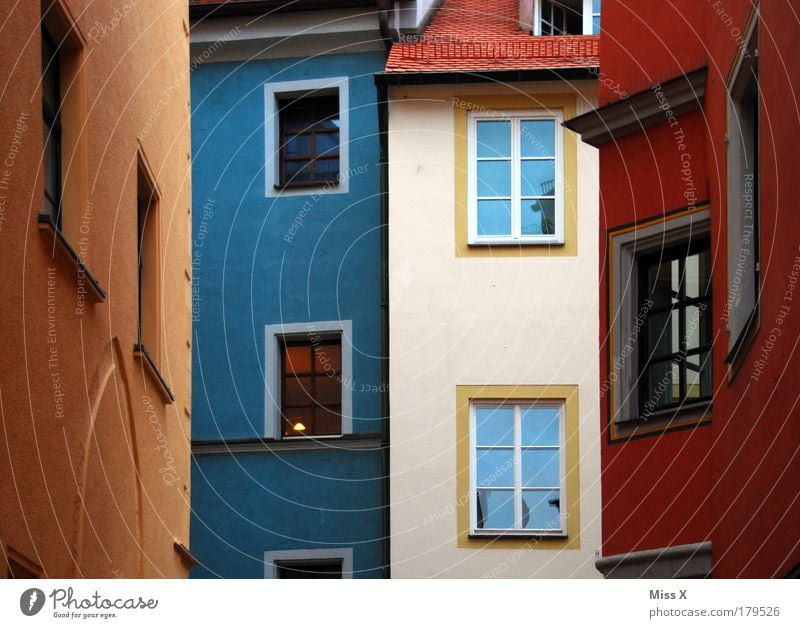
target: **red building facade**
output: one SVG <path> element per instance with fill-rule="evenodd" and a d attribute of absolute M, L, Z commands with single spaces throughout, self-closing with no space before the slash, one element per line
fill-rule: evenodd
<path fill-rule="evenodd" d="M 600 147 L 600 251 L 603 549 L 596 567 L 608 577 L 778 577 L 797 574 L 800 557 L 800 386 L 798 340 L 800 336 L 800 223 L 792 211 L 800 190 L 795 154 L 800 141 L 800 69 L 787 55 L 800 39 L 797 4 L 789 0 L 761 3 L 715 0 L 636 4 L 607 0 L 603 5 L 600 108 L 566 123 L 588 143 Z"/>

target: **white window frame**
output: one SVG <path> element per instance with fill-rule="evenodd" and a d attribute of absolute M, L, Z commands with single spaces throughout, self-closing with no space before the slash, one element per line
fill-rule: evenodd
<path fill-rule="evenodd" d="M 601 13 L 593 13 L 593 7 L 592 0 L 583 0 L 582 5 L 582 30 L 584 35 L 589 35 L 593 34 L 593 18 Z M 541 27 L 542 21 L 542 0 L 533 0 L 533 27 L 532 34 L 536 36 L 542 36 L 542 31 Z"/>
<path fill-rule="evenodd" d="M 710 236 L 710 210 L 706 209 L 692 213 L 680 215 L 614 236 L 611 246 L 613 264 L 608 271 L 613 276 L 609 316 L 613 351 L 608 368 L 613 369 L 620 365 L 619 371 L 609 371 L 609 384 L 614 387 L 611 419 L 617 426 L 641 424 L 638 388 L 641 373 L 639 367 L 639 344 L 636 329 L 641 306 L 638 291 L 638 261 L 641 256 L 678 245 L 691 239 L 698 239 Z M 659 426 L 658 416 L 666 417 L 663 426 L 667 425 L 672 417 L 680 415 L 680 420 L 690 420 L 701 416 L 710 402 L 704 401 L 697 404 L 687 403 L 678 410 L 673 409 L 654 412 L 648 420 L 650 426 Z M 630 354 L 625 354 L 627 345 L 634 349 Z"/>
<path fill-rule="evenodd" d="M 563 113 L 559 110 L 528 110 L 507 112 L 469 112 L 468 120 L 468 245 L 542 245 L 564 244 L 564 135 L 562 127 Z M 518 212 L 521 196 L 521 161 L 519 135 L 519 125 L 522 120 L 550 120 L 554 121 L 555 173 L 554 189 L 555 195 L 555 216 L 556 226 L 554 235 L 521 235 L 521 217 Z M 486 120 L 495 121 L 511 121 L 511 178 L 512 182 L 511 199 L 511 236 L 479 236 L 477 232 L 477 122 Z"/>
<path fill-rule="evenodd" d="M 583 28 L 584 34 L 590 35 L 595 34 L 593 30 L 594 18 L 601 17 L 602 7 L 599 12 L 594 12 L 593 7 L 593 0 L 584 0 L 583 19 Z M 602 19 L 601 21 L 601 30 L 602 28 Z M 601 33 L 597 33 L 598 36 Z"/>
<path fill-rule="evenodd" d="M 264 579 L 278 579 L 278 567 L 276 563 L 297 561 L 298 562 L 333 560 L 341 559 L 342 563 L 342 579 L 353 579 L 353 550 L 350 546 L 343 548 L 329 548 L 292 550 L 264 551 Z"/>
<path fill-rule="evenodd" d="M 567 507 L 568 501 L 566 481 L 566 401 L 562 399 L 550 400 L 537 400 L 525 399 L 505 400 L 475 399 L 470 401 L 470 528 L 470 536 L 494 536 L 503 535 L 564 537 L 567 533 Z M 529 529 L 521 527 L 522 482 L 521 449 L 521 407 L 559 407 L 559 462 L 560 484 L 559 488 L 560 512 L 560 529 Z M 476 480 L 477 460 L 476 411 L 477 407 L 514 407 L 514 501 L 515 527 L 506 529 L 484 528 L 477 528 L 477 490 L 484 487 L 478 487 Z"/>
<path fill-rule="evenodd" d="M 336 438 L 352 433 L 353 381 L 353 353 L 352 320 L 331 321 L 265 325 L 265 425 L 264 430 L 265 438 L 288 440 L 305 439 L 318 440 Z M 341 359 L 342 363 L 341 378 L 341 434 L 337 435 L 313 436 L 315 435 L 281 436 L 281 342 L 286 339 L 300 339 L 307 338 L 316 334 L 323 336 L 337 336 L 341 338 Z"/>
<path fill-rule="evenodd" d="M 264 84 L 265 111 L 265 196 L 274 198 L 279 197 L 349 193 L 349 79 L 345 76 L 327 78 Z M 280 119 L 278 101 L 285 98 L 294 98 L 302 96 L 314 97 L 334 94 L 338 94 L 340 123 L 339 174 L 336 185 L 326 184 L 314 185 L 307 187 L 277 189 L 275 186 L 280 184 Z"/>

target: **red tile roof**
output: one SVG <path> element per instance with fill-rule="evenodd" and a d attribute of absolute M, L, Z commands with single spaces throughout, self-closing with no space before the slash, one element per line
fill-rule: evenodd
<path fill-rule="evenodd" d="M 386 65 L 386 72 L 415 72 L 480 71 L 599 66 L 599 36 L 587 35 L 552 36 L 533 36 L 518 27 L 519 0 L 446 0 L 416 43 L 394 43 Z"/>

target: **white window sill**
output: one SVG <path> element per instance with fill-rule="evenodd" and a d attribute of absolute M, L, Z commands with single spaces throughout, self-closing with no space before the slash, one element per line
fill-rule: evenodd
<path fill-rule="evenodd" d="M 520 239 L 496 238 L 494 239 L 488 239 L 472 240 L 468 241 L 468 246 L 564 246 L 564 240 L 552 239 Z"/>
<path fill-rule="evenodd" d="M 488 530 L 482 529 L 480 530 L 474 530 L 470 531 L 469 536 L 475 538 L 543 538 L 564 539 L 569 538 L 567 534 L 561 530 L 555 531 L 527 530 Z"/>

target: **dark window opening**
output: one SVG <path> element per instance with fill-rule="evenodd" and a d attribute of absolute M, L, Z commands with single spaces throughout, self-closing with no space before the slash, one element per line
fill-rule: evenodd
<path fill-rule="evenodd" d="M 705 238 L 640 257 L 638 261 L 639 277 L 639 312 L 645 312 L 640 341 L 639 407 L 642 418 L 646 418 L 654 412 L 680 406 L 684 404 L 710 400 L 712 396 L 712 381 L 711 377 L 713 325 L 711 313 L 711 261 L 709 240 Z"/>
<path fill-rule="evenodd" d="M 304 340 L 287 339 L 283 341 L 281 348 L 281 396 L 282 436 L 316 436 L 341 434 L 342 375 L 341 338 L 325 339 L 315 336 Z"/>
<path fill-rule="evenodd" d="M 336 559 L 334 560 L 317 560 L 297 561 L 293 560 L 276 562 L 278 579 L 342 579 L 342 559 Z"/>
<path fill-rule="evenodd" d="M 43 158 L 45 213 L 50 216 L 57 228 L 61 229 L 62 181 L 62 165 L 61 154 L 62 148 L 60 72 L 61 64 L 58 46 L 47 30 L 42 28 L 42 72 L 43 136 Z"/>
<path fill-rule="evenodd" d="M 338 96 L 310 97 L 306 96 L 290 100 L 279 101 L 280 115 L 280 186 L 296 186 L 313 185 L 337 182 L 340 169 L 340 117 Z"/>
<path fill-rule="evenodd" d="M 38 579 L 40 575 L 27 567 L 20 562 L 8 556 L 7 560 L 8 570 L 7 575 L 8 579 Z"/>
<path fill-rule="evenodd" d="M 541 0 L 541 14 L 540 19 L 541 35 L 553 36 L 574 34 L 578 35 L 583 33 L 583 0 Z"/>
<path fill-rule="evenodd" d="M 138 289 L 138 345 L 146 349 L 151 359 L 157 364 L 159 357 L 159 295 L 158 291 L 159 251 L 158 218 L 158 205 L 153 186 L 149 181 L 140 163 L 138 172 L 137 193 L 137 225 Z"/>

